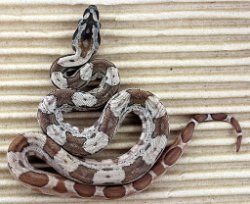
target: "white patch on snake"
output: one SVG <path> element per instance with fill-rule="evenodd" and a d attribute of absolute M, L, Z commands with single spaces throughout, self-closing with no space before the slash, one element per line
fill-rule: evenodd
<path fill-rule="evenodd" d="M 113 165 L 114 163 L 115 162 L 111 159 L 105 159 L 101 161 L 102 164 L 107 165 Z"/>
<path fill-rule="evenodd" d="M 39 133 L 28 132 L 23 135 L 27 140 L 29 144 L 33 144 L 41 148 L 42 149 L 46 143 L 46 135 Z"/>
<path fill-rule="evenodd" d="M 109 67 L 107 70 L 106 75 L 107 79 L 106 77 L 106 83 L 110 85 L 110 86 L 114 86 L 119 84 L 120 83 L 119 72 L 118 74 L 118 69 L 114 67 Z"/>
<path fill-rule="evenodd" d="M 25 162 L 26 160 L 26 155 L 25 155 L 21 152 L 9 152 L 7 153 L 8 163 L 11 169 L 11 172 L 14 176 L 18 178 L 20 175 L 29 171 L 30 170 L 25 167 L 23 167 L 20 165 L 20 161 Z"/>
<path fill-rule="evenodd" d="M 124 161 L 128 159 L 131 153 L 130 151 L 130 154 L 126 153 L 118 157 L 119 164 L 120 163 L 122 162 L 120 161 Z M 131 152 L 131 149 L 130 150 Z"/>
<path fill-rule="evenodd" d="M 93 65 L 92 63 L 88 63 L 86 64 L 80 68 L 80 77 L 82 80 L 89 81 L 91 78 L 93 70 Z"/>
<path fill-rule="evenodd" d="M 93 184 L 97 184 L 112 183 L 118 184 L 122 183 L 122 182 L 125 178 L 125 174 L 124 170 L 120 167 L 117 166 L 117 168 L 110 168 L 110 170 L 107 166 L 107 170 L 100 170 L 95 173 L 93 179 Z"/>
<path fill-rule="evenodd" d="M 81 131 L 81 136 L 86 138 L 87 139 L 91 138 L 94 133 L 95 135 L 96 129 L 94 125 L 92 125 L 92 126 L 84 128 L 82 132 Z"/>
<path fill-rule="evenodd" d="M 100 197 L 98 196 L 104 197 L 105 196 L 103 190 L 104 190 L 104 186 L 95 186 L 95 192 L 94 196 Z"/>
<path fill-rule="evenodd" d="M 97 131 L 99 132 L 96 132 L 95 136 L 87 139 L 83 145 L 84 150 L 92 154 L 93 154 L 104 148 L 108 144 L 109 140 L 108 134 L 107 136 L 105 133 L 101 132 Z"/>
<path fill-rule="evenodd" d="M 55 177 L 50 175 L 46 175 L 49 177 L 49 180 L 48 183 L 44 186 L 45 190 L 46 188 L 50 189 L 54 188 L 57 184 L 59 180 L 60 179 L 58 179 Z"/>
<path fill-rule="evenodd" d="M 52 95 L 49 95 L 45 97 L 40 104 L 39 103 L 38 109 L 42 111 L 43 113 L 50 114 L 54 113 L 57 107 L 56 106 L 57 101 L 56 97 Z"/>
<path fill-rule="evenodd" d="M 92 17 L 93 15 L 93 20 L 97 22 L 98 20 L 96 13 L 93 9 L 91 9 Z"/>
<path fill-rule="evenodd" d="M 84 48 L 87 48 L 89 44 L 88 40 L 84 40 L 83 42 L 82 40 L 82 46 L 83 44 Z M 90 32 L 88 28 L 86 32 L 87 33 L 89 33 Z"/>
<path fill-rule="evenodd" d="M 83 20 L 84 18 L 85 20 L 89 17 L 90 13 L 88 12 L 83 16 Z"/>
<path fill-rule="evenodd" d="M 207 117 L 205 121 L 213 121 L 213 119 L 211 115 L 212 114 L 207 114 Z"/>
<path fill-rule="evenodd" d="M 152 179 L 154 179 L 158 176 L 157 175 L 154 171 L 150 170 L 148 173 L 151 175 Z"/>
<path fill-rule="evenodd" d="M 58 125 L 52 124 L 47 127 L 47 135 L 53 139 L 56 143 L 60 145 L 64 145 L 66 141 L 66 133 L 65 129 Z"/>
<path fill-rule="evenodd" d="M 122 112 L 126 109 L 127 109 L 127 107 L 130 101 L 130 95 L 129 93 L 125 91 L 122 91 L 112 97 L 112 99 L 108 102 L 110 105 L 111 110 L 115 116 L 116 117 L 120 117 Z"/>
<path fill-rule="evenodd" d="M 80 47 L 79 46 L 75 46 L 75 49 L 76 51 L 74 55 L 63 57 L 59 59 L 57 63 L 63 67 L 70 67 L 82 65 L 86 63 L 89 59 L 83 58 L 81 56 L 81 52 L 82 52 Z"/>
<path fill-rule="evenodd" d="M 72 97 L 72 101 L 77 107 L 84 106 L 90 107 L 94 106 L 97 102 L 97 101 L 96 97 L 88 93 L 76 92 L 75 92 Z"/>
<path fill-rule="evenodd" d="M 139 151 L 137 150 L 141 148 L 140 145 L 136 144 L 130 149 L 130 153 L 136 153 Z M 145 144 L 144 145 L 145 147 Z"/>
<path fill-rule="evenodd" d="M 164 135 L 160 135 L 162 136 L 158 136 L 152 139 L 150 143 L 150 147 L 146 149 L 143 155 L 142 154 L 143 160 L 144 160 L 146 164 L 150 164 L 154 163 L 160 154 L 166 146 L 167 144 L 167 137 Z"/>
<path fill-rule="evenodd" d="M 80 164 L 80 160 L 76 159 L 76 158 L 69 154 L 63 149 L 62 149 L 57 152 L 57 153 L 54 157 L 54 162 L 60 166 L 60 168 L 63 172 L 63 174 L 68 174 L 68 172 L 70 172 L 74 171 L 78 168 Z"/>
<path fill-rule="evenodd" d="M 64 89 L 62 88 L 67 88 L 68 86 L 67 80 L 63 75 L 61 72 L 52 72 L 51 77 L 52 82 L 59 88 Z"/>
<path fill-rule="evenodd" d="M 133 194 L 131 193 L 138 192 L 135 188 L 134 188 L 132 183 L 131 183 L 124 185 L 124 186 L 126 190 L 126 195 Z"/>
<path fill-rule="evenodd" d="M 166 113 L 166 109 L 159 100 L 158 97 L 154 96 L 149 96 L 147 100 L 145 101 L 145 105 L 148 110 L 150 111 L 153 118 L 158 118 L 162 117 Z"/>
<path fill-rule="evenodd" d="M 65 180 L 64 182 L 65 186 L 68 191 L 68 192 L 75 193 L 76 193 L 74 186 L 75 183 L 73 181 L 69 180 Z"/>

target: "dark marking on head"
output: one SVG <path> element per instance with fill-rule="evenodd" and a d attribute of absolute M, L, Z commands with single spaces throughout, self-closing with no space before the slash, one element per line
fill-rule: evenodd
<path fill-rule="evenodd" d="M 81 37 L 81 42 L 85 41 L 86 40 L 90 43 L 88 43 L 91 47 L 96 42 L 97 42 L 99 47 L 101 40 L 99 31 L 101 26 L 100 27 L 99 16 L 99 12 L 96 6 L 92 5 L 91 5 L 84 11 L 83 15 L 83 19 L 80 19 L 78 26 L 74 33 L 72 37 L 72 41 L 74 41 L 76 38 L 79 32 L 82 32 L 80 33 Z M 82 48 L 86 55 L 86 51 L 83 46 L 77 45 Z M 82 30 L 79 29 L 83 26 L 84 26 L 85 23 L 85 28 Z M 88 51 L 89 47 L 89 45 L 87 48 Z"/>

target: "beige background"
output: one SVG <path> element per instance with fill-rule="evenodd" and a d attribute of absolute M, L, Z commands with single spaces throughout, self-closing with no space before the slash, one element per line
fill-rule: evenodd
<path fill-rule="evenodd" d="M 222 123 L 209 123 L 202 125 L 197 129 L 186 153 L 168 173 L 154 183 L 147 191 L 123 200 L 109 202 L 112 203 L 246 203 L 250 203 L 250 77 L 250 2 L 246 1 L 182 1 L 165 2 L 158 0 L 137 1 L 127 0 L 126 5 L 120 1 L 41 1 L 20 1 L 0 1 L 0 78 L 0 203 L 91 203 L 104 201 L 68 199 L 40 195 L 23 187 L 11 177 L 8 171 L 5 157 L 8 146 L 13 138 L 19 133 L 29 131 L 40 131 L 36 119 L 37 105 L 42 98 L 55 88 L 50 83 L 48 70 L 51 64 L 58 56 L 72 52 L 70 42 L 72 33 L 87 4 L 97 3 L 100 10 L 102 28 L 101 32 L 102 43 L 97 55 L 105 58 L 116 64 L 119 68 L 122 81 L 121 89 L 132 87 L 140 87 L 153 92 L 158 95 L 166 106 L 170 116 L 171 136 L 170 144 L 188 120 L 191 114 L 213 112 L 224 112 L 232 114 L 239 119 L 244 131 L 244 137 L 241 152 L 236 154 L 234 145 L 235 139 L 234 132 L 228 124 Z M 136 117 L 132 116 L 125 121 L 113 143 L 99 157 L 110 157 L 124 152 L 136 142 L 140 131 L 140 125 Z M 67 114 L 67 120 L 72 123 L 81 127 L 90 125 L 97 119 L 99 112 L 78 114 Z"/>

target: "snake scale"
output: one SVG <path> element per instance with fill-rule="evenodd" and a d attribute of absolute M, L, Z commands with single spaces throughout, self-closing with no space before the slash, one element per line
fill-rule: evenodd
<path fill-rule="evenodd" d="M 31 132 L 20 135 L 13 140 L 9 147 L 7 155 L 9 169 L 14 177 L 30 188 L 45 194 L 73 197 L 98 197 L 110 199 L 119 198 L 141 191 L 148 187 L 156 178 L 165 173 L 167 169 L 174 165 L 183 153 L 184 148 L 192 136 L 195 127 L 200 123 L 208 121 L 224 121 L 230 123 L 237 132 L 236 150 L 239 151 L 242 135 L 241 127 L 235 118 L 221 113 L 195 115 L 183 130 L 172 145 L 168 146 L 169 128 L 168 117 L 166 109 L 156 96 L 150 92 L 139 89 L 128 89 L 118 92 L 120 81 L 118 70 L 114 64 L 104 59 L 98 59 L 93 57 L 100 45 L 100 30 L 99 13 L 96 6 L 91 5 L 85 11 L 82 18 L 79 22 L 72 39 L 73 54 L 60 57 L 52 64 L 50 76 L 53 83 L 58 89 L 54 90 L 41 101 L 38 108 L 38 120 L 44 134 Z M 127 152 L 117 158 L 100 160 L 91 159 L 86 157 L 102 150 L 107 146 L 126 116 L 130 111 L 138 115 L 142 123 L 142 132 L 137 143 Z M 104 108 L 99 118 L 93 125 L 82 130 L 63 121 L 63 113 L 75 111 L 86 111 Z M 35 168 L 30 161 L 31 155 L 40 158 L 56 171 L 56 173 Z M 101 81 L 98 86 L 90 90 L 88 84 L 97 80 Z"/>

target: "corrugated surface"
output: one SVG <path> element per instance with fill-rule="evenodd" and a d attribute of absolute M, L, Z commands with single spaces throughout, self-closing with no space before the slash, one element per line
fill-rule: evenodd
<path fill-rule="evenodd" d="M 80 5 L 81 1 L 12 1 L 0 1 L 0 68 L 1 72 L 0 89 L 0 203 L 91 203 L 104 201 L 64 199 L 54 197 L 39 195 L 24 188 L 9 175 L 5 158 L 7 148 L 11 140 L 20 132 L 40 130 L 36 121 L 36 112 L 39 101 L 54 88 L 50 82 L 48 71 L 51 64 L 58 56 L 72 52 L 70 42 L 73 30 L 87 3 L 99 3 L 102 23 L 102 43 L 98 55 L 112 61 L 119 67 L 122 80 L 122 89 L 130 87 L 140 87 L 153 92 L 159 96 L 165 104 L 170 115 L 171 131 L 171 142 L 188 120 L 190 114 L 212 112 L 224 112 L 232 114 L 240 120 L 244 133 L 243 145 L 240 153 L 236 154 L 234 144 L 235 140 L 234 133 L 228 124 L 220 123 L 212 123 L 201 125 L 197 130 L 187 152 L 169 172 L 156 182 L 146 192 L 118 201 L 121 203 L 250 203 L 250 65 L 250 1 L 172 1 L 168 3 L 160 0 L 126 1 L 127 5 L 117 1 L 86 1 L 84 5 Z M 140 131 L 140 125 L 137 118 L 131 116 L 124 123 L 114 141 L 99 157 L 111 157 L 125 151 L 135 143 Z M 97 118 L 99 113 L 68 114 L 66 120 L 82 127 L 92 124 Z"/>

